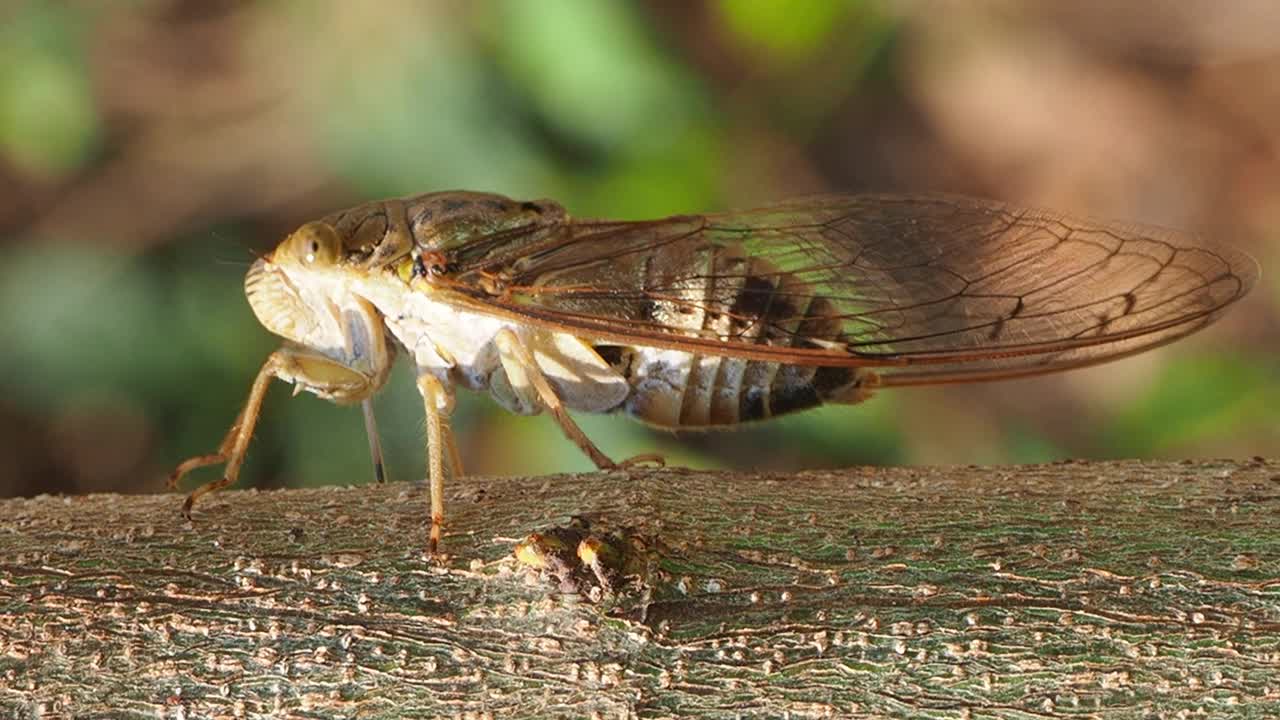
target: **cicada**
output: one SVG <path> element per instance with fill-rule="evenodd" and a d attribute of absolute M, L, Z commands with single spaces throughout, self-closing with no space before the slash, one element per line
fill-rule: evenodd
<path fill-rule="evenodd" d="M 444 521 L 443 482 L 463 470 L 448 425 L 456 387 L 488 392 L 502 407 L 519 414 L 548 413 L 601 470 L 618 466 L 578 428 L 569 412 L 622 413 L 661 429 L 708 428 L 762 420 L 824 404 L 858 404 L 880 387 L 1012 378 L 1091 365 L 1161 345 L 1206 326 L 1249 290 L 1260 272 L 1253 258 L 1171 230 L 1083 220 L 986 200 L 936 195 L 833 195 L 805 198 L 752 210 L 637 221 L 579 220 L 552 200 L 517 201 L 498 195 L 455 190 L 369 203 L 303 225 L 248 270 L 244 290 L 258 320 L 285 343 L 268 357 L 252 385 L 246 404 L 216 452 L 184 461 L 170 475 L 171 484 L 201 465 L 225 464 L 224 475 L 189 494 L 184 514 L 201 495 L 236 482 L 268 386 L 273 377 L 340 404 L 363 404 L 379 480 L 382 464 L 370 398 L 385 384 L 397 353 L 412 362 L 425 409 L 431 505 L 430 551 L 437 550 Z"/>

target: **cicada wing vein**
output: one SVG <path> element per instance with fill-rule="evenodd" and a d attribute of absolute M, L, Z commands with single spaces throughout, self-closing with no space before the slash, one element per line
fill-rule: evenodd
<path fill-rule="evenodd" d="M 951 382 L 1021 376 L 1099 363 L 1163 344 L 1205 326 L 1249 290 L 1259 275 L 1257 263 L 1246 254 L 1167 229 L 1084 220 L 990 201 L 943 195 L 818 196 L 751 211 L 637 222 L 567 221 L 524 246 L 519 258 L 488 237 L 484 252 L 467 253 L 465 241 L 455 254 L 466 259 L 442 287 L 445 296 L 476 310 L 591 339 L 801 365 L 880 367 L 887 384 Z M 475 280 L 505 278 L 500 292 Z"/>

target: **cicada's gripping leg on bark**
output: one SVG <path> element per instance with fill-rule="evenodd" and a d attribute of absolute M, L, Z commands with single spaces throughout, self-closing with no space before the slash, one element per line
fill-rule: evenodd
<path fill-rule="evenodd" d="M 590 440 L 568 413 L 562 401 L 533 358 L 528 348 L 513 331 L 504 328 L 495 338 L 504 370 L 513 389 L 544 407 L 555 419 L 566 436 L 586 454 L 599 469 L 606 470 L 624 468 L 643 463 L 663 464 L 660 455 L 640 455 L 618 463 L 613 461 Z M 453 407 L 453 398 L 439 378 L 423 372 L 417 379 L 417 386 L 423 398 L 427 432 L 427 459 L 432 519 L 428 545 L 429 553 L 436 554 L 441 541 L 444 523 L 443 491 L 446 475 L 462 475 L 461 462 L 448 420 Z"/>
<path fill-rule="evenodd" d="M 538 401 L 555 419 L 568 439 L 580 448 L 585 455 L 601 470 L 621 469 L 641 464 L 664 464 L 663 456 L 656 454 L 645 454 L 626 459 L 619 463 L 612 460 L 591 441 L 571 417 L 557 393 L 539 367 L 528 348 L 511 329 L 502 329 L 495 338 L 502 364 L 512 387 L 519 392 L 527 392 L 532 389 Z"/>
<path fill-rule="evenodd" d="M 218 464 L 225 465 L 221 478 L 203 484 L 189 494 L 182 507 L 182 515 L 190 520 L 193 505 L 200 497 L 231 485 L 236 481 L 256 425 L 267 388 L 274 377 L 294 384 L 300 389 L 306 389 L 321 396 L 348 402 L 367 400 L 377 388 L 375 376 L 332 359 L 298 347 L 288 346 L 272 353 L 260 369 L 252 385 L 247 401 L 216 452 L 190 458 L 179 464 L 168 476 L 169 489 L 177 489 L 179 481 L 187 474 L 195 469 Z M 370 441 L 375 455 L 375 464 L 380 467 L 380 446 L 375 439 Z"/>
<path fill-rule="evenodd" d="M 462 474 L 461 460 L 448 421 L 453 408 L 453 397 L 437 377 L 424 372 L 417 378 L 417 386 L 423 398 L 427 435 L 427 461 L 431 514 L 431 524 L 428 543 L 428 552 L 434 556 L 438 551 L 444 524 L 444 512 L 443 495 L 445 477 L 448 470 L 454 477 Z"/>

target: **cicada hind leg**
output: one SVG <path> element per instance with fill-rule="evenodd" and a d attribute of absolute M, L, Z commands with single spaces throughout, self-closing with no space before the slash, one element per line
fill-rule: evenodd
<path fill-rule="evenodd" d="M 529 401 L 538 403 L 557 421 L 566 437 L 577 446 L 600 470 L 614 470 L 645 464 L 660 466 L 666 464 L 662 456 L 655 454 L 638 455 L 616 463 L 607 455 L 583 432 L 570 415 L 561 398 L 545 375 L 525 343 L 511 329 L 503 329 L 494 338 L 509 384 L 519 392 L 528 393 Z"/>

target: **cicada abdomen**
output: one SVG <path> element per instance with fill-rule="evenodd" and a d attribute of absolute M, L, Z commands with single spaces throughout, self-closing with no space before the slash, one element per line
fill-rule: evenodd
<path fill-rule="evenodd" d="M 771 347 L 822 348 L 825 341 L 836 347 L 844 329 L 837 308 L 814 287 L 763 258 L 748 256 L 739 243 L 702 245 L 678 259 L 650 254 L 633 271 L 643 274 L 642 288 L 653 288 L 636 307 L 637 321 L 685 330 L 692 335 L 724 337 Z M 597 346 L 597 350 L 632 386 L 623 411 L 646 423 L 667 428 L 707 428 L 760 420 L 829 403 L 853 404 L 870 397 L 879 377 L 867 368 L 796 365 L 734 356 L 637 346 Z M 700 272 L 689 272 L 690 266 L 704 269 Z"/>

